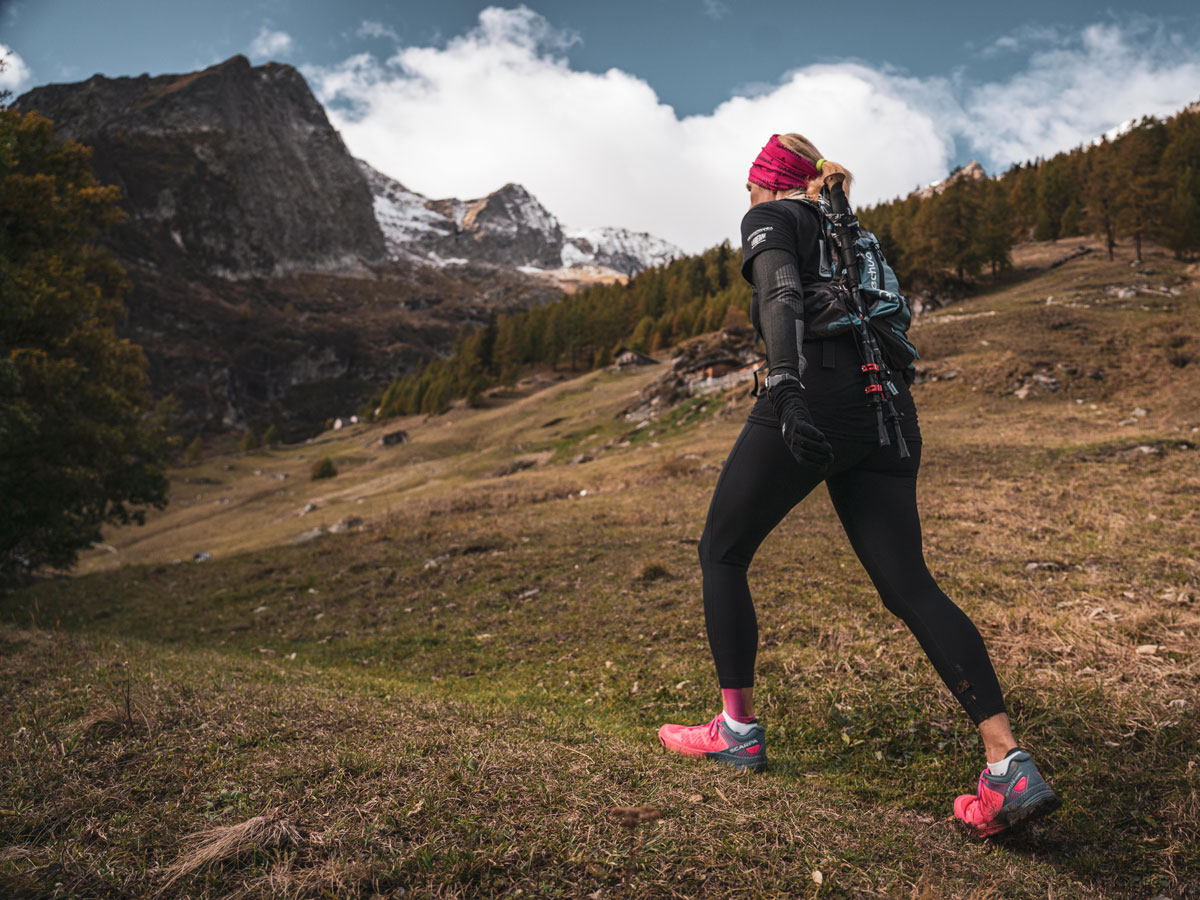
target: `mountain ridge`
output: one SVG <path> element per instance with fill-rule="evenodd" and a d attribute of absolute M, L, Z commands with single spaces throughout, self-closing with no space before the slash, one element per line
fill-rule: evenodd
<path fill-rule="evenodd" d="M 466 260 L 515 265 L 524 271 L 548 272 L 595 267 L 628 276 L 683 255 L 678 247 L 647 233 L 613 226 L 569 231 L 524 186 L 511 182 L 482 197 L 473 199 L 430 199 L 383 173 L 364 160 L 357 160 L 374 197 L 374 210 L 391 256 L 424 265 L 447 266 Z"/>

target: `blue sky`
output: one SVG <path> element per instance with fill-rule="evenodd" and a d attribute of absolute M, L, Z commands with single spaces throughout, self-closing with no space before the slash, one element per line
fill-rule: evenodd
<path fill-rule="evenodd" d="M 773 131 L 802 130 L 828 155 L 857 169 L 860 202 L 900 194 L 974 157 L 994 172 L 1024 158 L 1068 148 L 1139 114 L 1164 114 L 1200 98 L 1200 18 L 1191 3 L 1161 2 L 1102 8 L 1084 2 L 979 4 L 855 2 L 858 20 L 836 28 L 834 8 L 764 0 L 751 6 L 720 0 L 611 0 L 607 3 L 533 2 L 496 7 L 464 2 L 423 3 L 208 0 L 0 0 L 0 43 L 15 53 L 2 80 L 18 92 L 40 83 L 82 80 L 98 72 L 111 76 L 190 71 L 243 52 L 256 63 L 275 60 L 298 66 L 321 98 L 352 152 L 425 194 L 476 196 L 511 180 L 524 183 L 570 226 L 617 224 L 650 230 L 693 250 L 735 232 L 748 160 Z"/>

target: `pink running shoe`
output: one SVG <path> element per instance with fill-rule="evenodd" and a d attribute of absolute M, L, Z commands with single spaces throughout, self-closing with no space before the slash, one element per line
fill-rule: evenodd
<path fill-rule="evenodd" d="M 1028 753 L 1021 751 L 1012 757 L 1006 775 L 993 776 L 986 766 L 981 772 L 976 795 L 959 795 L 954 804 L 954 816 L 972 832 L 981 836 L 994 834 L 1025 821 L 1031 820 L 1052 812 L 1062 804 L 1060 799 L 1041 776 Z"/>
<path fill-rule="evenodd" d="M 673 724 L 662 725 L 658 733 L 659 742 L 667 749 L 692 757 L 702 757 L 719 761 L 739 769 L 764 770 L 767 765 L 765 730 L 761 724 L 755 723 L 746 735 L 738 735 L 728 727 L 722 714 L 718 713 L 710 723 L 694 726 L 685 726 Z"/>

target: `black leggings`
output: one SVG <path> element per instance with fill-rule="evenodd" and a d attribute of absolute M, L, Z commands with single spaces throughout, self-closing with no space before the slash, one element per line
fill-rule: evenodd
<path fill-rule="evenodd" d="M 916 500 L 916 485 L 921 443 L 910 442 L 911 458 L 901 460 L 895 446 L 830 438 L 836 456 L 825 480 L 836 511 L 853 548 L 876 587 L 886 608 L 907 623 L 940 676 L 975 724 L 1005 710 L 1001 690 L 981 636 L 969 617 L 943 593 L 925 566 Z M 747 569 L 764 537 L 822 480 L 796 463 L 786 448 L 776 427 L 748 420 L 740 434 L 718 479 L 699 546 L 707 633 L 722 689 L 752 687 L 758 638 L 756 616 L 747 581 Z"/>

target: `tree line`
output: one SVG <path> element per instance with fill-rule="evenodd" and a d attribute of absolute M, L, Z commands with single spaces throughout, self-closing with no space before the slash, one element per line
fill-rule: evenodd
<path fill-rule="evenodd" d="M 379 416 L 442 412 L 458 397 L 476 404 L 485 389 L 500 384 L 514 384 L 524 367 L 537 365 L 578 371 L 607 366 L 618 349 L 625 347 L 651 354 L 689 337 L 749 321 L 750 287 L 740 276 L 741 253 L 725 242 L 707 251 L 643 271 L 627 282 L 589 286 L 558 300 L 520 313 L 499 315 L 484 328 L 462 335 L 449 358 L 433 361 L 417 373 L 403 376 L 363 408 L 365 414 L 379 409 Z"/>
<path fill-rule="evenodd" d="M 1040 160 L 1014 166 L 996 179 L 952 180 L 943 192 L 924 197 L 916 193 L 862 210 L 859 219 L 876 233 L 893 268 L 910 283 L 947 270 L 961 278 L 978 276 L 986 267 L 993 275 L 1011 266 L 1011 247 L 1019 240 L 1051 241 L 1067 237 L 1095 234 L 1102 237 L 1110 260 L 1120 237 L 1133 242 L 1135 259 L 1142 260 L 1143 241 L 1160 242 L 1180 258 L 1200 253 L 1200 112 L 1185 111 L 1165 121 L 1146 116 L 1121 135 Z"/>

